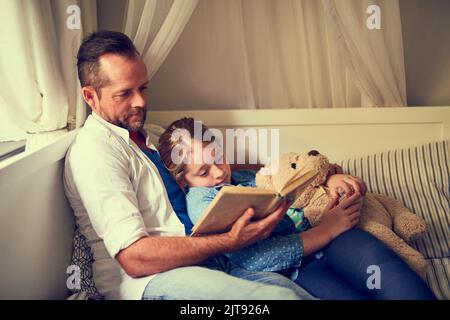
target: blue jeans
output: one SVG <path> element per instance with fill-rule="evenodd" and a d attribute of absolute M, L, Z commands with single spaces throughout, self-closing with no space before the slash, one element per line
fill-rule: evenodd
<path fill-rule="evenodd" d="M 279 274 L 271 272 L 252 272 L 239 267 L 230 261 L 225 256 L 220 257 L 209 259 L 201 266 L 183 267 L 170 270 L 159 274 L 149 282 L 143 294 L 142 299 L 147 300 L 205 300 L 207 299 L 216 300 L 311 300 L 316 299 L 287 278 Z"/>
<path fill-rule="evenodd" d="M 351 229 L 338 237 L 323 249 L 323 258 L 317 259 L 312 255 L 304 259 L 303 266 L 295 282 L 301 286 L 309 292 L 320 299 L 351 300 L 355 299 L 408 300 L 426 300 L 435 299 L 434 295 L 426 284 L 399 256 L 370 234 L 359 229 Z M 379 280 L 378 285 L 374 286 L 377 273 L 371 266 L 375 266 L 379 272 Z"/>

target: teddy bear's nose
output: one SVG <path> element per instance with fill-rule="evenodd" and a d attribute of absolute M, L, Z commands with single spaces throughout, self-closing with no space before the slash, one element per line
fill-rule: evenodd
<path fill-rule="evenodd" d="M 319 152 L 315 150 L 312 150 L 308 152 L 308 155 L 311 156 L 316 156 L 321 153 L 319 153 Z"/>

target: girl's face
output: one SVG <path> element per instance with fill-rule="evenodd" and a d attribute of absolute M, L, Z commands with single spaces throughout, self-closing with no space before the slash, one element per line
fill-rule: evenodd
<path fill-rule="evenodd" d="M 211 149 L 211 151 L 208 155 L 204 154 L 205 149 L 203 144 L 193 139 L 192 146 L 194 151 L 191 153 L 190 162 L 191 163 L 185 164 L 184 184 L 189 187 L 211 187 L 226 183 L 230 183 L 231 179 L 231 170 L 229 165 L 224 158 L 221 153 L 216 156 L 216 152 L 221 152 L 215 148 Z M 218 161 L 207 161 L 206 157 L 211 157 L 211 159 L 220 160 Z M 195 157 L 194 152 L 201 154 L 201 157 Z"/>

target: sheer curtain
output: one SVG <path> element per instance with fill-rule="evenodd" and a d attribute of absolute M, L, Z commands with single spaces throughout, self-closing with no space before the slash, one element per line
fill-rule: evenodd
<path fill-rule="evenodd" d="M 76 63 L 76 56 L 79 48 L 84 37 L 97 29 L 97 18 L 96 1 L 88 0 L 52 0 L 52 11 L 55 21 L 55 27 L 58 43 L 58 52 L 62 67 L 61 69 L 64 86 L 66 89 L 69 109 L 68 110 L 68 123 L 67 125 L 69 130 L 80 127 L 83 125 L 87 115 L 87 108 L 81 94 L 81 89 L 78 77 Z M 70 14 L 66 12 L 71 5 L 76 5 L 80 8 L 82 25 L 80 29 L 68 29 L 66 23 Z"/>
<path fill-rule="evenodd" d="M 141 0 L 137 1 L 129 1 L 124 25 L 124 31 L 133 41 L 136 47 L 141 54 L 148 70 L 148 75 L 150 80 L 158 70 L 175 44 L 197 5 L 198 0 Z"/>
<path fill-rule="evenodd" d="M 331 26 L 340 51 L 340 56 L 350 73 L 355 84 L 362 93 L 365 106 L 406 106 L 406 85 L 404 65 L 403 43 L 401 29 L 399 1 L 347 0 L 346 2 L 333 0 L 322 0 L 328 21 Z M 367 8 L 375 4 L 380 8 L 381 30 L 371 30 L 366 26 Z"/>
<path fill-rule="evenodd" d="M 81 42 L 83 34 L 96 27 L 96 20 L 95 1 L 83 0 L 65 0 L 61 1 L 39 0 L 25 1 L 3 0 L 0 15 L 0 110 L 3 121 L 9 121 L 9 130 L 3 130 L 0 135 L 3 140 L 17 140 L 25 137 L 30 140 L 26 147 L 39 145 L 41 141 L 48 141 L 66 131 L 69 119 L 69 127 L 80 127 L 84 122 L 86 114 L 84 103 L 80 99 L 78 82 L 76 72 L 76 53 Z M 76 5 L 81 9 L 82 27 L 78 29 L 68 29 L 66 22 L 72 12 L 67 10 L 70 5 Z M 11 126 L 15 126 L 15 130 L 11 130 Z"/>
<path fill-rule="evenodd" d="M 263 108 L 314 108 L 405 105 L 405 99 L 388 99 L 397 90 L 396 97 L 405 97 L 405 84 L 400 19 L 397 1 L 369 1 L 373 4 L 382 3 L 382 26 L 390 28 L 375 31 L 361 30 L 368 15 L 362 1 L 270 0 L 201 0 L 175 46 L 151 82 L 150 100 L 153 109 Z M 359 23 L 358 32 L 341 28 L 330 14 L 331 8 L 340 14 L 350 15 L 352 24 Z M 338 32 L 344 32 L 345 38 L 358 42 L 364 49 L 345 53 Z M 388 79 L 384 85 L 378 81 L 376 86 L 362 82 L 363 77 Z M 352 68 L 349 59 L 357 59 L 366 63 L 366 69 Z M 369 67 L 368 51 L 377 57 Z M 392 82 L 387 75 L 392 75 Z"/>

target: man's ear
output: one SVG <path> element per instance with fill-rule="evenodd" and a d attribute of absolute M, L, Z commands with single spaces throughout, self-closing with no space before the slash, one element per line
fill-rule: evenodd
<path fill-rule="evenodd" d="M 81 91 L 83 98 L 88 105 L 95 111 L 98 111 L 99 105 L 99 99 L 97 93 L 94 88 L 88 86 L 81 88 Z"/>

